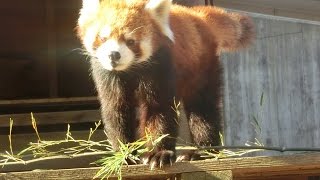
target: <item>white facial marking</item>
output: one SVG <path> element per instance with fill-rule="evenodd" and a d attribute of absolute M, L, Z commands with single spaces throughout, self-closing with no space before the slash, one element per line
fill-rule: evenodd
<path fill-rule="evenodd" d="M 86 34 L 85 33 L 83 43 L 85 47 L 89 53 L 93 53 L 93 45 L 96 38 L 97 28 L 95 26 L 91 26 L 91 27 L 87 29 Z"/>
<path fill-rule="evenodd" d="M 90 16 L 96 12 L 100 5 L 100 4 L 99 0 L 83 0 L 82 10 L 81 8 L 80 12 L 80 16 L 78 22 L 79 25 L 82 26 L 88 17 L 86 16 Z"/>
<path fill-rule="evenodd" d="M 106 38 L 110 36 L 111 32 L 111 27 L 109 26 L 104 26 L 101 30 L 99 35 L 101 36 L 99 37 L 106 37 Z"/>
<path fill-rule="evenodd" d="M 140 42 L 140 44 L 142 51 L 142 55 L 140 59 L 139 58 L 139 62 L 148 61 L 149 57 L 150 58 L 152 54 L 152 44 L 151 37 L 148 37 L 144 39 Z"/>
<path fill-rule="evenodd" d="M 133 52 L 123 43 L 119 43 L 117 40 L 111 39 L 109 40 L 108 40 L 99 47 L 97 49 L 95 56 L 99 61 L 105 69 L 109 70 L 113 70 L 120 71 L 127 69 L 133 62 L 135 57 Z M 118 62 L 118 65 L 114 67 L 111 64 L 111 60 L 109 57 L 109 56 L 113 50 L 114 51 L 119 52 L 121 57 Z"/>

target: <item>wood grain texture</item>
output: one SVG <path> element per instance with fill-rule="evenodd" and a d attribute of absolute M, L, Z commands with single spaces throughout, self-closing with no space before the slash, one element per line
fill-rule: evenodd
<path fill-rule="evenodd" d="M 33 114 L 33 115 L 37 122 L 37 125 L 47 125 L 75 123 L 93 122 L 97 122 L 101 120 L 100 111 L 98 110 L 83 110 L 81 111 L 72 111 L 56 112 L 34 113 Z M 18 114 L 0 115 L 0 127 L 8 127 L 10 118 L 14 120 L 14 126 L 30 126 L 31 124 L 31 114 L 29 113 L 27 114 Z"/>
<path fill-rule="evenodd" d="M 204 172 L 192 172 L 190 173 L 182 173 L 180 178 L 182 179 L 180 180 L 193 180 L 198 179 L 205 180 L 206 178 L 206 173 Z"/>
<path fill-rule="evenodd" d="M 232 172 L 231 170 L 227 170 L 225 171 L 214 171 L 200 172 L 196 172 L 182 173 L 178 179 L 185 180 L 231 180 L 233 179 Z"/>
<path fill-rule="evenodd" d="M 206 174 L 206 180 L 232 180 L 233 178 L 233 174 L 231 170 L 226 170 L 222 171 L 207 171 Z"/>
<path fill-rule="evenodd" d="M 237 53 L 224 54 L 222 60 L 224 67 L 224 83 L 225 81 L 224 93 L 225 140 L 227 145 L 241 145 L 248 141 L 254 141 L 255 136 L 260 138 L 262 143 L 268 146 L 305 147 L 319 147 L 320 143 L 318 140 L 320 136 L 319 110 L 320 106 L 320 33 L 320 23 L 286 18 L 280 18 L 272 16 L 252 14 L 257 30 L 257 39 L 254 45 L 250 48 Z M 255 116 L 260 124 L 261 134 L 257 133 L 253 125 L 254 119 Z M 260 98 L 263 93 L 264 99 L 262 106 L 260 106 Z M 277 153 L 264 153 L 264 154 L 273 155 Z"/>
<path fill-rule="evenodd" d="M 172 166 L 161 169 L 150 170 L 148 166 L 140 165 L 129 166 L 122 169 L 123 176 L 130 178 L 137 178 L 157 176 L 165 176 L 184 173 L 222 171 L 228 170 L 232 171 L 233 177 L 234 179 L 247 177 L 250 178 L 260 178 L 267 177 L 270 175 L 274 176 L 285 175 L 287 176 L 300 174 L 301 175 L 320 175 L 320 153 L 311 153 L 307 154 L 273 157 L 262 157 L 240 158 L 216 160 L 210 160 L 189 162 L 177 163 L 173 164 Z M 76 169 L 46 170 L 38 170 L 27 172 L 22 172 L 0 173 L 0 179 L 68 179 L 92 179 L 92 178 L 98 170 L 98 168 L 80 168 Z"/>
<path fill-rule="evenodd" d="M 0 100 L 0 104 L 1 106 L 16 105 L 29 105 L 31 106 L 40 104 L 56 104 L 60 103 L 62 104 L 75 103 L 79 104 L 80 103 L 95 102 L 97 101 L 97 97 L 92 96 L 90 97 L 81 97 L 63 98 L 56 98 L 38 99 L 34 99 L 16 100 Z"/>

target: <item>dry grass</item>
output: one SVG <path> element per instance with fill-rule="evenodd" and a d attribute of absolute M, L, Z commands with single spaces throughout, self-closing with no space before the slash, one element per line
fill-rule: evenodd
<path fill-rule="evenodd" d="M 10 118 L 10 129 L 8 137 L 10 148 L 9 146 L 9 151 L 5 151 L 4 153 L 0 153 L 0 166 L 4 166 L 9 164 L 18 162 L 27 165 L 32 162 L 50 159 L 54 159 L 58 157 L 65 156 L 69 158 L 83 156 L 94 153 L 94 154 L 105 155 L 105 157 L 93 163 L 97 164 L 101 167 L 94 178 L 100 178 L 102 179 L 107 178 L 112 175 L 118 176 L 118 179 L 122 179 L 122 175 L 121 170 L 123 166 L 128 165 L 126 161 L 135 162 L 139 162 L 139 156 L 144 153 L 153 150 L 152 148 L 156 146 L 164 138 L 169 135 L 161 135 L 154 137 L 146 130 L 146 136 L 132 143 L 126 144 L 119 142 L 120 146 L 120 151 L 114 152 L 108 140 L 98 141 L 92 140 L 92 136 L 101 125 L 101 121 L 95 123 L 95 127 L 91 128 L 88 133 L 88 138 L 84 139 L 76 139 L 72 136 L 69 125 L 64 139 L 53 141 L 47 141 L 41 138 L 38 130 L 36 121 L 31 112 L 31 123 L 36 135 L 38 136 L 37 142 L 32 142 L 26 144 L 26 148 L 16 153 L 15 154 L 12 145 L 12 136 L 13 120 Z M 220 150 L 219 152 L 209 151 L 210 147 L 203 149 L 191 145 L 189 146 L 178 146 L 176 151 L 185 150 L 199 150 L 203 157 L 208 158 L 213 158 L 218 159 L 239 156 L 252 152 L 261 151 L 261 149 L 232 150 L 224 149 Z M 248 146 L 264 146 L 256 138 L 255 142 L 245 144 Z M 147 144 L 152 144 L 151 149 L 144 146 Z M 224 141 L 223 136 L 220 134 L 222 145 Z M 26 158 L 33 157 L 31 160 L 25 160 Z M 176 110 L 179 105 L 180 104 L 176 104 Z"/>

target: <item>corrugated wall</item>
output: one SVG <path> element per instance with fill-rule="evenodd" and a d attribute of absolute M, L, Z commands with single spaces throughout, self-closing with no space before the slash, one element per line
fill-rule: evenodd
<path fill-rule="evenodd" d="M 267 146 L 308 147 L 313 147 L 320 146 L 320 23 L 255 14 L 251 14 L 254 18 L 257 31 L 257 39 L 254 45 L 250 48 L 238 53 L 223 54 L 222 60 L 224 67 L 224 107 L 225 129 L 225 140 L 227 145 L 243 145 L 248 140 L 253 141 L 256 136 Z M 259 123 L 261 130 L 261 134 L 256 132 L 257 128 L 253 127 L 255 117 Z M 263 93 L 263 102 L 260 106 L 260 100 Z"/>

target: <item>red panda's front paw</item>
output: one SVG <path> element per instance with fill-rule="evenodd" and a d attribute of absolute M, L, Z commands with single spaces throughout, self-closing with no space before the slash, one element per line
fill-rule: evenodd
<path fill-rule="evenodd" d="M 173 161 L 174 163 L 176 159 L 176 156 L 174 152 L 170 150 L 161 150 L 163 151 L 154 152 L 143 155 L 142 160 L 143 164 L 148 164 L 150 165 L 150 169 L 152 170 L 158 167 L 162 168 L 163 166 L 168 165 L 172 165 Z"/>
<path fill-rule="evenodd" d="M 199 153 L 195 151 L 186 151 L 179 155 L 178 156 L 176 160 L 176 162 L 194 161 L 197 160 L 203 160 L 203 159 Z"/>

